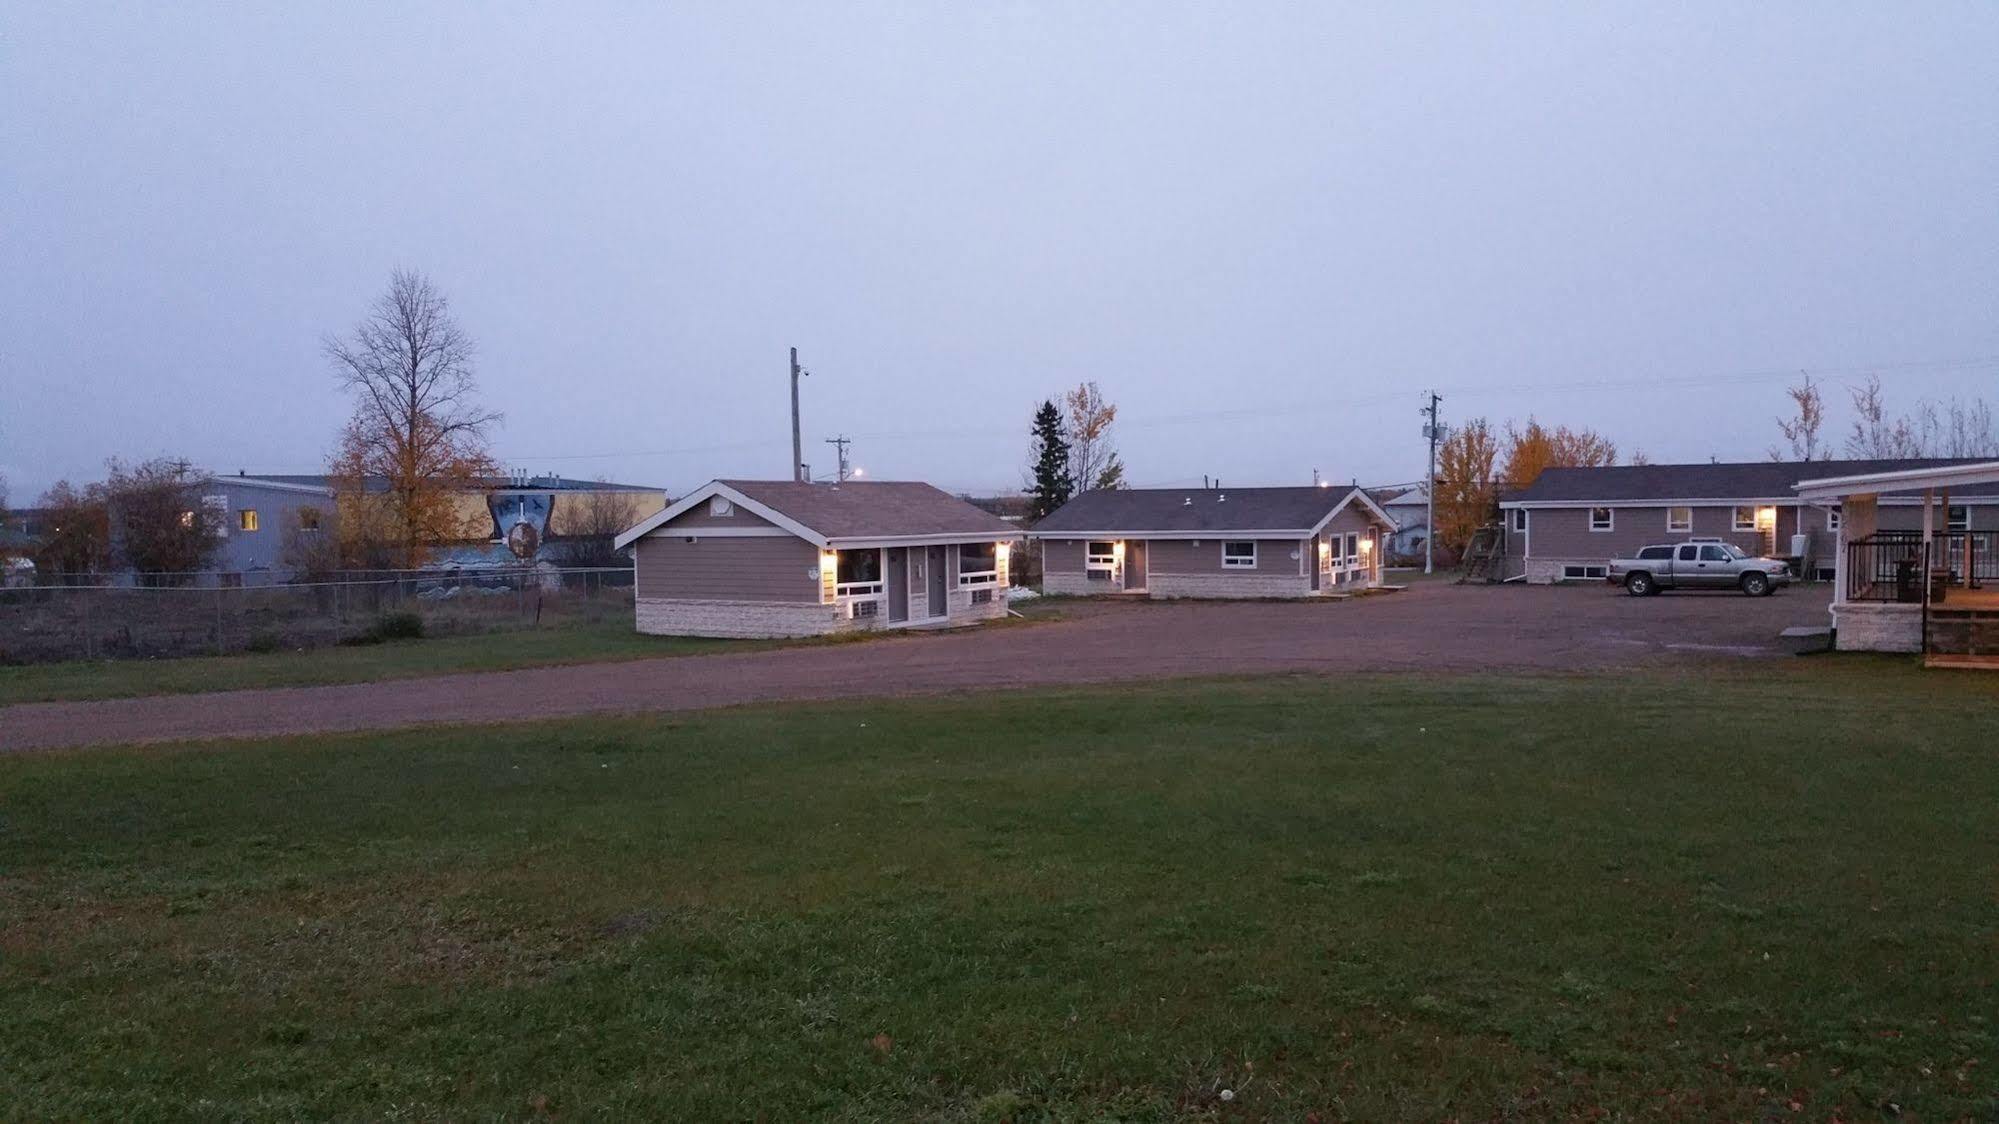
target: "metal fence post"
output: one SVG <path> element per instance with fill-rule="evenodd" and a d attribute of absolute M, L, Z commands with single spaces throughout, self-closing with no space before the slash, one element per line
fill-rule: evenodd
<path fill-rule="evenodd" d="M 85 659 L 90 660 L 94 658 L 94 640 L 91 624 L 91 600 L 88 589 L 78 589 L 83 602 L 82 610 L 83 634 L 85 650 Z"/>

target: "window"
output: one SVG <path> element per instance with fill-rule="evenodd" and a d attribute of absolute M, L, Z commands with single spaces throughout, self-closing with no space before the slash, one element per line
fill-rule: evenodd
<path fill-rule="evenodd" d="M 1837 573 L 1835 568 L 1831 567 L 1818 567 L 1815 572 L 1815 580 L 1822 582 L 1830 582 L 1836 580 Z"/>
<path fill-rule="evenodd" d="M 1637 556 L 1641 560 L 1671 560 L 1674 548 L 1667 546 L 1651 546 L 1640 549 Z"/>
<path fill-rule="evenodd" d="M 1116 565 L 1116 543 L 1109 541 L 1091 541 L 1086 544 L 1086 578 L 1093 580 L 1110 580 L 1113 576 Z"/>
<path fill-rule="evenodd" d="M 1969 510 L 1968 506 L 1953 505 L 1946 508 L 1946 529 L 1950 531 L 1966 531 L 1970 530 Z"/>
<path fill-rule="evenodd" d="M 1222 545 L 1222 567 L 1227 568 L 1255 568 L 1257 564 L 1257 544 L 1253 541 L 1224 541 Z"/>
<path fill-rule="evenodd" d="M 963 586 L 978 586 L 994 584 L 997 579 L 997 556 L 996 543 L 964 543 L 959 545 L 959 564 L 958 585 Z"/>
<path fill-rule="evenodd" d="M 1607 567 L 1600 565 L 1564 565 L 1563 570 L 1563 580 L 1579 580 L 1602 579 L 1607 576 Z"/>
<path fill-rule="evenodd" d="M 1705 545 L 1700 548 L 1699 560 L 1703 562 L 1726 562 L 1730 560 L 1730 554 L 1719 545 Z"/>
<path fill-rule="evenodd" d="M 1338 534 L 1329 534 L 1321 545 L 1321 549 L 1327 560 L 1327 568 L 1332 571 L 1337 572 L 1343 569 L 1345 565 L 1342 536 Z"/>
<path fill-rule="evenodd" d="M 835 595 L 847 596 L 877 594 L 883 591 L 881 551 L 874 549 L 838 551 Z"/>
<path fill-rule="evenodd" d="M 303 507 L 298 510 L 299 530 L 307 532 L 318 532 L 321 528 L 321 511 L 315 507 Z"/>
<path fill-rule="evenodd" d="M 1752 506 L 1734 506 L 1732 516 L 1732 529 L 1736 531 L 1756 531 L 1756 509 Z"/>
<path fill-rule="evenodd" d="M 1353 568 L 1358 564 L 1359 536 L 1358 532 L 1348 532 L 1345 537 L 1345 559 L 1348 567 Z"/>
<path fill-rule="evenodd" d="M 728 498 L 721 496 L 715 496 L 710 499 L 709 508 L 710 514 L 715 517 L 729 517 L 733 515 L 733 504 Z"/>
<path fill-rule="evenodd" d="M 259 513 L 254 509 L 241 509 L 238 513 L 239 529 L 246 532 L 254 532 L 260 530 Z"/>
<path fill-rule="evenodd" d="M 1613 509 L 1609 507 L 1592 507 L 1589 513 L 1589 530 L 1593 532 L 1602 532 L 1611 531 L 1614 526 L 1614 516 Z"/>
<path fill-rule="evenodd" d="M 1666 520 L 1666 531 L 1671 532 L 1690 532 L 1692 528 L 1692 508 L 1687 506 L 1676 506 L 1668 508 Z"/>
<path fill-rule="evenodd" d="M 1528 511 L 1524 509 L 1514 509 L 1510 512 L 1511 528 L 1514 533 L 1526 533 L 1528 529 Z"/>
<path fill-rule="evenodd" d="M 1831 508 L 1826 510 L 1825 515 L 1826 529 L 1833 531 L 1841 530 L 1842 511 L 1838 508 Z"/>
<path fill-rule="evenodd" d="M 856 619 L 879 616 L 879 600 L 865 599 L 851 602 L 850 613 L 851 619 Z"/>
<path fill-rule="evenodd" d="M 973 590 L 970 594 L 970 603 L 975 605 L 992 603 L 994 589 L 987 587 Z"/>
<path fill-rule="evenodd" d="M 1699 547 L 1691 545 L 1683 545 L 1678 548 L 1677 561 L 1692 562 L 1698 560 Z"/>

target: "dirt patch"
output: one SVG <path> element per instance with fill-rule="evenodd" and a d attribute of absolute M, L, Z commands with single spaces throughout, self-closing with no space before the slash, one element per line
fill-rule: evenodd
<path fill-rule="evenodd" d="M 282 735 L 596 713 L 680 710 L 776 701 L 814 700 L 1233 674 L 1392 671 L 1593 671 L 1781 656 L 1797 649 L 1778 635 L 1787 626 L 1825 624 L 1829 594 L 1809 586 L 1757 600 L 1734 594 L 1683 594 L 1634 599 L 1606 587 L 1469 587 L 1424 583 L 1402 592 L 1335 602 L 1064 602 L 1061 619 L 1032 628 L 968 630 L 860 643 L 438 677 L 367 684 L 16 706 L 0 710 L 0 750 Z"/>

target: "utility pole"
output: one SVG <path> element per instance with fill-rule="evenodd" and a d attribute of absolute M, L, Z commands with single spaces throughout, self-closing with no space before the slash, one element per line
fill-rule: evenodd
<path fill-rule="evenodd" d="M 1438 406 L 1442 398 L 1433 391 L 1428 394 L 1428 406 L 1419 412 L 1427 414 L 1428 422 L 1422 429 L 1428 443 L 1429 453 L 1426 480 L 1425 574 L 1431 574 L 1434 568 L 1434 541 L 1436 533 L 1434 495 L 1436 468 L 1436 454 L 1440 431 L 1438 420 Z"/>
<path fill-rule="evenodd" d="M 795 482 L 802 482 L 806 480 L 802 454 L 800 419 L 799 379 L 810 373 L 802 369 L 798 361 L 798 349 L 793 346 L 790 350 L 790 383 L 792 450 L 792 474 Z"/>
<path fill-rule="evenodd" d="M 845 483 L 849 474 L 849 466 L 847 452 L 847 448 L 852 439 L 842 435 L 831 439 L 826 439 L 825 443 L 835 445 L 837 450 L 836 483 Z"/>

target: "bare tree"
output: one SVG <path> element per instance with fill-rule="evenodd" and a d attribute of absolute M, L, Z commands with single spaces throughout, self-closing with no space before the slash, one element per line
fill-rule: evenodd
<path fill-rule="evenodd" d="M 1085 381 L 1064 395 L 1071 475 L 1077 490 L 1123 487 L 1123 467 L 1109 434 L 1117 413 L 1117 407 L 1105 399 L 1096 381 Z"/>
<path fill-rule="evenodd" d="M 1995 425 L 1993 412 L 1983 398 L 1976 398 L 1966 402 L 1953 397 L 1944 404 L 1940 418 L 1932 407 L 1929 416 L 1934 419 L 1932 453 L 1937 456 L 1957 458 L 1999 457 L 1999 425 Z"/>
<path fill-rule="evenodd" d="M 1809 461 L 1820 459 L 1819 435 L 1824 419 L 1824 403 L 1820 392 L 1808 375 L 1799 384 L 1786 389 L 1787 394 L 1794 404 L 1796 412 L 1792 417 L 1776 419 L 1779 429 L 1789 446 L 1790 460 Z M 1772 461 L 1787 460 L 1782 449 L 1774 446 L 1769 450 Z"/>
<path fill-rule="evenodd" d="M 103 489 L 115 558 L 146 580 L 171 580 L 167 576 L 207 569 L 220 551 L 226 531 L 227 510 L 210 505 L 206 495 L 213 479 L 182 459 L 160 458 L 130 467 L 114 459 Z"/>
<path fill-rule="evenodd" d="M 639 501 L 633 493 L 604 489 L 575 494 L 558 494 L 555 510 L 551 512 L 552 552 L 560 565 L 570 567 L 615 568 L 627 565 L 629 561 L 613 546 L 616 536 L 637 522 L 641 513 Z"/>
<path fill-rule="evenodd" d="M 1923 441 L 1916 427 L 1906 417 L 1889 419 L 1879 377 L 1871 375 L 1862 386 L 1851 388 L 1850 395 L 1855 416 L 1845 444 L 1846 451 L 1851 457 L 1871 459 L 1917 458 L 1923 455 Z"/>
<path fill-rule="evenodd" d="M 62 479 L 40 497 L 45 529 L 33 556 L 39 579 L 75 583 L 103 570 L 108 561 L 110 533 L 104 490 L 100 484 L 79 488 Z"/>
<path fill-rule="evenodd" d="M 486 445 L 487 430 L 502 417 L 474 404 L 473 343 L 450 316 L 446 298 L 421 274 L 400 269 L 392 274 L 389 288 L 347 340 L 328 337 L 324 348 L 342 386 L 353 393 L 356 404 L 334 463 L 342 522 L 366 526 L 375 507 L 385 520 L 384 536 L 393 549 L 395 566 L 420 566 L 428 546 L 477 534 L 478 524 L 458 498 L 481 487 L 497 471 Z"/>

